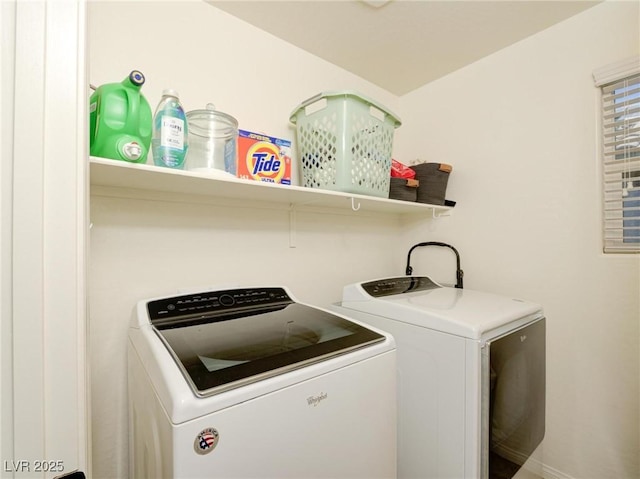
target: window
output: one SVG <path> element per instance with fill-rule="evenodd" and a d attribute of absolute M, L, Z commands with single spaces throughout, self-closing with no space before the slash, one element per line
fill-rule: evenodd
<path fill-rule="evenodd" d="M 636 58 L 594 72 L 594 77 L 602 92 L 601 112 L 602 116 L 603 200 L 604 252 L 640 252 L 640 58 Z"/>

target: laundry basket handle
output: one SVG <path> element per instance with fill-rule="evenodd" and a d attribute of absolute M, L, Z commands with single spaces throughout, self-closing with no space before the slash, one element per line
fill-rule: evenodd
<path fill-rule="evenodd" d="M 344 90 L 342 91 L 332 91 L 322 92 L 307 99 L 297 106 L 290 115 L 290 122 L 295 124 L 297 121 L 297 116 L 300 111 L 311 105 L 312 105 L 321 100 L 333 97 L 350 97 L 355 98 L 362 102 L 366 103 L 370 106 L 380 111 L 382 115 L 391 117 L 394 128 L 398 128 L 402 123 L 400 119 L 392 112 L 378 102 L 355 91 L 349 90 Z"/>
<path fill-rule="evenodd" d="M 415 248 L 427 246 L 437 246 L 450 248 L 454 252 L 456 256 L 456 283 L 455 288 L 463 289 L 463 278 L 464 274 L 460 264 L 460 256 L 456 248 L 446 243 L 438 242 L 423 242 L 415 245 L 411 247 L 408 253 L 405 274 L 409 276 L 413 273 L 413 269 L 410 265 L 411 254 Z"/>

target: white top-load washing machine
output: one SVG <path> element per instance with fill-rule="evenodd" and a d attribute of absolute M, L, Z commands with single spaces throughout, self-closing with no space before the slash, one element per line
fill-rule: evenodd
<path fill-rule="evenodd" d="M 428 278 L 407 276 L 369 281 L 345 286 L 342 301 L 334 310 L 391 333 L 396 340 L 398 360 L 398 477 L 407 479 L 484 478 L 506 479 L 512 477 L 543 439 L 545 430 L 545 321 L 541 307 L 536 304 L 493 294 L 441 286 Z"/>
<path fill-rule="evenodd" d="M 390 478 L 396 477 L 396 359 L 395 344 L 391 336 L 332 312 L 297 302 L 285 288 L 273 286 L 213 291 L 142 301 L 137 305 L 129 335 L 130 479 L 159 478 Z"/>

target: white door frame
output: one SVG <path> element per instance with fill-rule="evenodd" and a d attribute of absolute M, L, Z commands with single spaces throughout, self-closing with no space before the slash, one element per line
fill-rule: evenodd
<path fill-rule="evenodd" d="M 86 0 L 48 0 L 28 1 L 4 0 L 2 4 L 2 104 L 10 103 L 10 113 L 2 112 L 2 165 L 0 172 L 2 222 L 0 232 L 1 296 L 2 328 L 0 333 L 1 381 L 2 388 L 0 442 L 2 477 L 33 477 L 52 478 L 78 469 L 89 475 L 89 443 L 87 355 L 87 302 L 86 298 L 88 187 L 87 105 L 88 91 L 86 68 Z"/>

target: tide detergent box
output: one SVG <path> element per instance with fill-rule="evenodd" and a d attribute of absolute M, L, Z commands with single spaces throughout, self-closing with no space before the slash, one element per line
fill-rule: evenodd
<path fill-rule="evenodd" d="M 291 141 L 280 139 L 262 134 L 243 130 L 238 130 L 238 155 L 237 176 L 242 179 L 251 179 L 259 181 L 291 185 Z"/>

